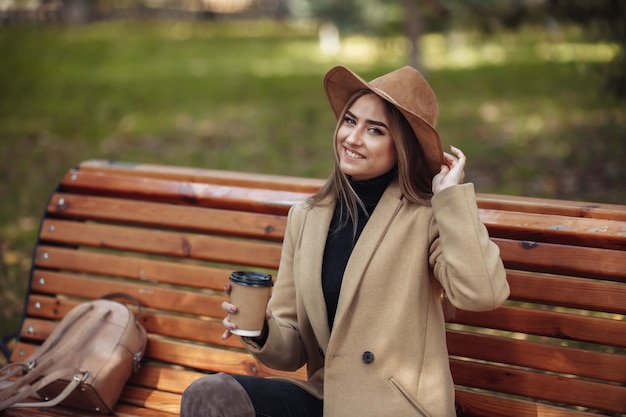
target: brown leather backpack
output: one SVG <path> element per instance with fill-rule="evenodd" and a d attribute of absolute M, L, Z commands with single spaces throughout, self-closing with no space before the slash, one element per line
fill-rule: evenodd
<path fill-rule="evenodd" d="M 60 404 L 76 408 L 103 413 L 111 413 L 126 382 L 132 373 L 138 369 L 146 347 L 147 339 L 146 332 L 127 305 L 109 299 L 121 297 L 129 298 L 138 303 L 134 297 L 119 292 L 96 300 L 79 304 L 66 315 L 46 340 L 26 361 L 7 364 L 0 371 L 0 410 L 12 407 L 50 407 Z"/>

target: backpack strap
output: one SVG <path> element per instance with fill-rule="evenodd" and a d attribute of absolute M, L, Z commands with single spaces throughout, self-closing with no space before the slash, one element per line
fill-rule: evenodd
<path fill-rule="evenodd" d="M 51 375 L 59 375 L 59 372 L 55 371 L 46 376 L 43 374 L 66 355 L 69 354 L 86 341 L 89 336 L 89 332 L 80 330 L 93 328 L 98 321 L 110 314 L 110 310 L 104 309 L 95 310 L 91 303 L 86 303 L 78 306 L 65 316 L 70 320 L 63 320 L 43 344 L 24 362 L 6 365 L 2 370 L 7 370 L 11 367 L 21 367 L 24 374 L 7 385 L 2 387 L 0 391 L 0 410 L 24 399 L 36 391 L 29 388 L 38 385 L 41 381 L 31 384 L 43 375 L 45 380 L 49 380 Z M 63 370 L 63 376 L 76 374 L 76 370 Z M 54 349 L 58 344 L 62 342 L 62 349 Z M 24 397 L 20 393 L 28 390 L 29 394 Z M 40 386 L 46 386 L 48 383 Z"/>
<path fill-rule="evenodd" d="M 70 368 L 65 368 L 56 370 L 45 376 L 34 384 L 22 386 L 14 395 L 0 402 L 0 410 L 13 407 L 50 407 L 59 404 L 69 396 L 87 377 L 89 373 Z M 34 394 L 41 389 L 58 380 L 70 377 L 66 387 L 53 399 L 45 401 L 25 402 L 21 402 Z"/>

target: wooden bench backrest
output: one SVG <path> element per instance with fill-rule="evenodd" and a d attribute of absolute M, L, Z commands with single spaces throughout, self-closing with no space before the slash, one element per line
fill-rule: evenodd
<path fill-rule="evenodd" d="M 50 200 L 41 226 L 20 342 L 11 359 L 22 360 L 50 333 L 60 318 L 79 302 L 111 292 L 125 291 L 138 297 L 144 306 L 141 321 L 150 334 L 146 365 L 132 379 L 121 400 L 129 404 L 145 404 L 146 398 L 162 404 L 156 408 L 176 413 L 181 391 L 202 372 L 217 371 L 264 376 L 289 375 L 304 379 L 305 372 L 286 373 L 268 369 L 245 352 L 236 338 L 221 341 L 223 288 L 233 270 L 259 270 L 276 275 L 288 208 L 310 196 L 322 183 L 318 180 L 148 165 L 114 164 L 89 160 L 67 173 Z M 573 415 L 585 415 L 584 409 L 626 414 L 626 208 L 618 206 L 486 195 L 479 195 L 480 216 L 501 249 L 512 291 L 506 305 L 490 313 L 473 313 L 457 310 L 443 302 L 449 324 L 448 341 L 460 410 L 468 415 L 537 416 L 563 406 Z"/>

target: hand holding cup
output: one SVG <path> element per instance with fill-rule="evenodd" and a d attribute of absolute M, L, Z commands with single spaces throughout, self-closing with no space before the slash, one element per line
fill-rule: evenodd
<path fill-rule="evenodd" d="M 248 337 L 256 337 L 260 335 L 267 320 L 271 317 L 271 313 L 267 306 L 271 292 L 271 288 L 273 284 L 271 275 L 245 271 L 236 271 L 231 274 L 230 278 L 230 282 L 225 285 L 225 292 L 230 298 L 230 302 L 222 302 L 222 309 L 228 313 L 228 316 L 223 320 L 223 324 L 226 329 L 221 339 L 227 339 L 233 334 Z"/>

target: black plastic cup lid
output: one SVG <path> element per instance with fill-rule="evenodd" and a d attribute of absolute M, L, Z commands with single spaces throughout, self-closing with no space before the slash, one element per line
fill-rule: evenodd
<path fill-rule="evenodd" d="M 234 271 L 230 276 L 230 280 L 235 283 L 242 285 L 258 287 L 269 287 L 273 286 L 272 277 L 271 275 L 250 271 Z"/>

